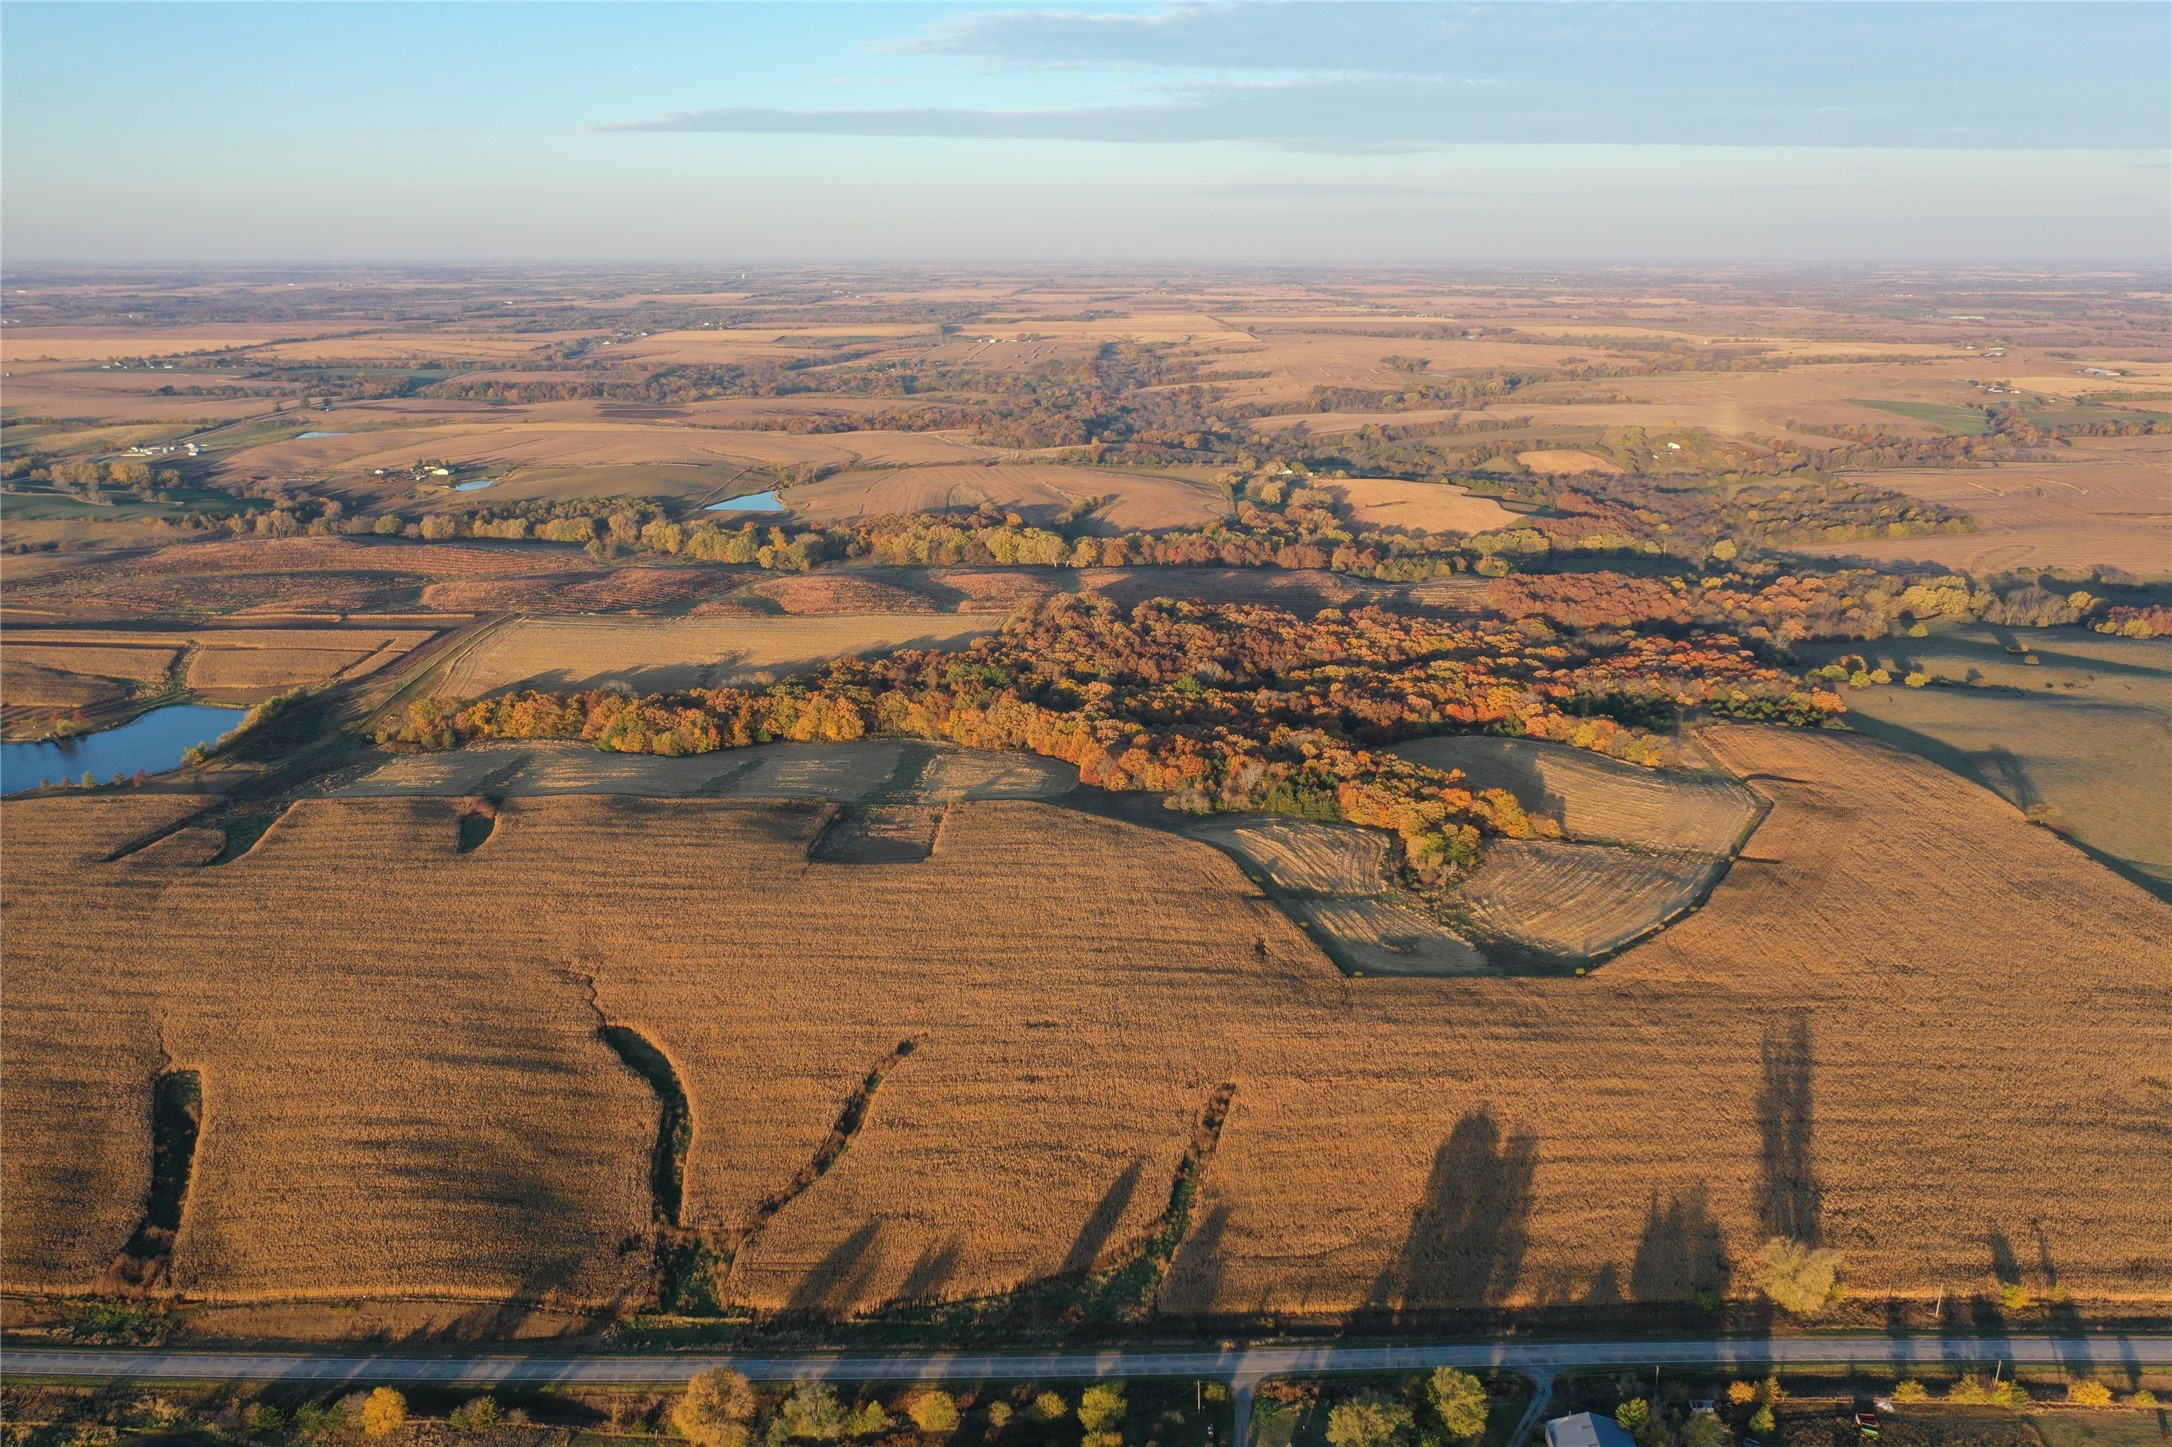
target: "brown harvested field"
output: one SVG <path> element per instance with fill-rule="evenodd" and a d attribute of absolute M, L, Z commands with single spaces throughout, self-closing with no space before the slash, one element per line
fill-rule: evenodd
<path fill-rule="evenodd" d="M 352 329 L 348 323 L 274 322 L 261 324 L 207 323 L 174 328 L 87 326 L 12 326 L 0 331 L 0 353 L 10 365 L 44 359 L 95 362 L 121 358 L 172 357 L 187 353 L 254 347 L 282 338 L 307 336 Z"/>
<path fill-rule="evenodd" d="M 1199 1206 L 1200 1233 L 1180 1256 L 1163 1301 L 1169 1309 L 1290 1314 L 1351 1306 L 1682 1299 L 1703 1284 L 1683 1277 L 1684 1250 L 1707 1231 L 1738 1261 L 1774 1232 L 1815 1230 L 1842 1253 L 1851 1290 L 1929 1298 L 1994 1289 L 1987 1231 L 2020 1238 L 2037 1222 L 2061 1282 L 2078 1295 L 2160 1303 L 2172 1289 L 2172 1240 L 2157 1202 L 2172 1197 L 2172 1158 L 2137 1148 L 2165 1111 L 2172 1022 L 2146 1004 L 2172 982 L 2172 910 L 2096 866 L 1995 798 L 1918 759 L 1843 736 L 1736 727 L 1709 731 L 1710 748 L 1775 802 L 1772 816 L 1703 910 L 1581 980 L 1375 981 L 1360 989 L 1322 1069 L 1265 1080 L 1246 1075 Z M 1425 1239 L 1429 1220 L 1485 1221 L 1487 1228 L 1462 1252 Z M 1253 1045 L 1295 1052 L 1305 1021 L 1282 1016 Z"/>
<path fill-rule="evenodd" d="M 72 634 L 48 643 L 28 641 L 50 635 L 18 632 L 6 643 L 5 660 L 59 672 L 85 674 L 140 683 L 160 682 L 168 677 L 178 652 L 187 640 L 146 639 L 141 645 L 118 642 L 71 642 Z"/>
<path fill-rule="evenodd" d="M 6 404 L 28 415 L 70 421 L 222 421 L 268 413 L 274 400 L 268 395 L 221 396 L 158 395 L 158 388 L 217 383 L 228 380 L 214 373 L 153 370 L 106 371 L 76 363 L 19 363 L 10 358 L 7 365 Z M 3 329 L 12 342 L 14 329 Z"/>
<path fill-rule="evenodd" d="M 2172 1159 L 2137 1147 L 2163 1115 L 2172 1024 L 2154 1005 L 2172 979 L 2172 911 L 1950 773 L 1842 735 L 1713 729 L 1709 747 L 1775 801 L 1757 844 L 1699 913 L 1585 978 L 1344 979 L 1218 852 L 1167 835 L 1028 803 L 959 804 L 925 862 L 886 866 L 810 864 L 817 806 L 591 797 L 508 800 L 482 847 L 460 855 L 454 799 L 336 799 L 298 805 L 240 860 L 202 868 L 215 836 L 103 865 L 92 861 L 188 805 L 156 795 L 36 800 L 8 807 L 11 885 L 6 1281 L 21 1288 L 81 1285 L 120 1249 L 145 1186 L 147 1090 L 162 1061 L 203 1072 L 207 1119 L 175 1260 L 176 1279 L 206 1298 L 515 1293 L 609 1300 L 638 1266 L 655 1105 L 593 1036 L 598 1016 L 642 1031 L 669 1056 L 693 1100 L 685 1220 L 730 1227 L 809 1162 L 860 1077 L 912 1038 L 843 1156 L 771 1221 L 742 1258 L 729 1294 L 756 1305 L 858 1309 L 900 1294 L 994 1291 L 1135 1237 L 1156 1213 L 1203 1102 L 1223 1083 L 1237 1093 L 1162 1308 L 1243 1315 L 1689 1295 L 1677 1232 L 1714 1236 L 1737 1261 L 1776 1229 L 1819 1235 L 1841 1250 L 1853 1293 L 1990 1292 L 1989 1230 L 2041 1239 L 2078 1300 L 2172 1298 Z M 429 901 L 429 931 L 385 901 Z M 234 915 L 254 920 L 249 950 L 233 947 Z"/>
<path fill-rule="evenodd" d="M 519 619 L 462 655 L 437 691 L 462 698 L 518 687 L 559 688 L 625 686 L 641 692 L 770 680 L 843 656 L 905 646 L 952 647 L 999 627 L 1003 614 L 876 613 L 809 617 L 697 617 L 645 619 L 567 617 Z"/>
<path fill-rule="evenodd" d="M 575 551 L 517 546 L 483 547 L 451 543 L 368 542 L 353 538 L 307 537 L 303 538 L 177 544 L 131 558 L 76 558 L 72 566 L 26 579 L 10 578 L 6 594 L 11 607 L 80 615 L 201 614 L 269 607 L 285 611 L 361 612 L 373 608 L 411 609 L 429 581 L 450 578 L 501 578 L 561 572 L 579 555 Z M 444 606 L 466 612 L 469 606 L 449 602 Z"/>
<path fill-rule="evenodd" d="M 926 581 L 931 587 L 954 597 L 959 611 L 1006 611 L 1065 590 L 1062 583 L 1069 576 L 1052 570 L 978 569 L 936 569 L 926 574 Z"/>
<path fill-rule="evenodd" d="M 1383 358 L 1392 355 L 1425 357 L 1436 374 L 1479 368 L 1531 368 L 1562 364 L 1577 358 L 1590 361 L 1616 360 L 1616 355 L 1599 349 L 1497 340 L 1428 340 L 1415 336 L 1341 334 L 1319 319 L 1232 318 L 1256 327 L 1259 341 L 1247 343 L 1240 334 L 1215 348 L 1215 363 L 1232 370 L 1268 371 L 1271 377 L 1227 382 L 1228 394 L 1240 400 L 1290 400 L 1304 397 L 1315 387 L 1350 387 L 1393 390 L 1412 384 L 1414 378 L 1387 365 Z M 1353 321 L 1352 326 L 1373 330 L 1373 324 Z"/>
<path fill-rule="evenodd" d="M 1294 900 L 1293 904 L 1313 939 L 1337 961 L 1358 974 L 1444 977 L 1493 974 L 1495 968 L 1463 937 L 1411 907 L 1380 899 L 1335 897 Z"/>
<path fill-rule="evenodd" d="M 2026 568 L 2115 566 L 2148 576 L 2172 575 L 2172 442 L 2164 438 L 2133 439 L 2143 445 L 2103 451 L 2068 462 L 2021 464 L 1955 471 L 1889 471 L 1861 475 L 1863 480 L 1958 509 L 1978 522 L 1977 533 L 1801 545 L 1795 550 L 1813 554 L 1931 562 L 1982 574 Z"/>
<path fill-rule="evenodd" d="M 1596 425 L 1660 430 L 1692 426 L 1733 438 L 1783 435 L 1791 421 L 1822 425 L 1868 426 L 1892 434 L 1931 435 L 1937 427 L 1863 404 L 1864 399 L 1968 404 L 1984 398 L 1966 383 L 1966 376 L 1982 376 L 1983 362 L 1965 359 L 1928 365 L 1881 362 L 1799 365 L 1772 372 L 1692 372 L 1577 385 L 1577 390 L 1619 394 L 1636 400 L 1625 402 L 1516 402 L 1512 412 L 1543 425 Z M 1820 439 L 1805 435 L 1798 440 L 1812 444 Z"/>
<path fill-rule="evenodd" d="M 486 612 L 586 613 L 642 609 L 677 609 L 692 601 L 699 610 L 701 602 L 742 586 L 743 571 L 708 567 L 656 567 L 624 566 L 616 568 L 571 570 L 559 573 L 495 578 L 465 579 L 427 584 L 417 596 L 425 606 L 449 611 Z"/>
<path fill-rule="evenodd" d="M 1322 485 L 1336 497 L 1340 510 L 1356 523 L 1370 527 L 1399 529 L 1417 532 L 1481 532 L 1515 525 L 1519 517 L 1492 499 L 1473 495 L 1464 488 L 1449 484 L 1414 482 L 1382 478 L 1351 478 Z"/>
<path fill-rule="evenodd" d="M 386 626 L 366 617 L 351 625 L 320 627 L 235 626 L 218 624 L 183 627 L 80 628 L 63 626 L 15 629 L 9 648 L 85 662 L 80 671 L 100 671 L 151 682 L 163 677 L 176 651 L 185 647 L 221 651 L 300 652 L 325 651 L 366 654 L 385 649 L 402 652 L 427 642 L 440 629 L 414 626 L 418 618 L 391 620 L 401 626 Z"/>
<path fill-rule="evenodd" d="M 1719 855 L 1729 853 L 1757 819 L 1761 801 L 1738 782 L 1624 764 L 1563 745 L 1473 736 L 1449 736 L 1417 740 L 1396 746 L 1389 751 L 1434 769 L 1462 771 L 1471 789 L 1507 789 L 1529 812 L 1556 820 L 1570 839 Z"/>
<path fill-rule="evenodd" d="M 796 514 L 823 523 L 859 517 L 947 509 L 971 509 L 985 502 L 1023 513 L 1037 521 L 1048 521 L 1090 499 L 1113 499 L 1093 515 L 1106 531 L 1193 526 L 1227 516 L 1228 500 L 1222 489 L 1178 477 L 1058 465 L 1003 464 L 999 465 L 934 466 L 848 472 L 788 490 L 783 499 Z"/>
<path fill-rule="evenodd" d="M 779 432 L 677 425 L 664 422 L 547 420 L 512 409 L 496 409 L 487 421 L 454 420 L 261 443 L 218 453 L 220 472 L 236 476 L 284 476 L 298 473 L 358 477 L 381 469 L 408 469 L 420 458 L 438 458 L 456 465 L 490 468 L 602 469 L 631 466 L 742 464 L 851 463 L 853 451 L 821 437 L 798 437 Z M 514 480 L 493 496 L 517 499 L 539 494 Z"/>
<path fill-rule="evenodd" d="M 579 340 L 589 334 L 577 332 L 537 332 L 516 334 L 436 331 L 412 331 L 319 337 L 306 341 L 278 343 L 257 349 L 256 357 L 289 362 L 351 362 L 374 363 L 397 360 L 516 361 L 552 344 Z"/>
<path fill-rule="evenodd" d="M 856 466 L 914 466 L 945 463 L 964 463 L 1001 456 L 998 450 L 971 442 L 962 435 L 927 432 L 864 431 L 829 434 L 825 440 L 851 450 Z"/>
<path fill-rule="evenodd" d="M 261 692 L 322 683 L 334 679 L 359 677 L 395 659 L 399 651 L 385 649 L 352 651 L 317 649 L 215 649 L 200 650 L 190 661 L 187 680 L 192 689 L 208 692 L 230 691 Z"/>
<path fill-rule="evenodd" d="M 89 708 L 129 697 L 133 690 L 129 681 L 101 675 L 54 669 L 17 656 L 12 648 L 0 657 L 0 708 Z"/>
<path fill-rule="evenodd" d="M 1055 797 L 1077 786 L 1076 769 L 1038 756 L 961 749 L 895 740 L 864 740 L 837 744 L 779 743 L 681 758 L 608 753 L 582 743 L 493 743 L 451 752 L 395 757 L 339 792 L 348 798 L 404 795 L 530 797 L 555 794 L 624 794 L 658 798 L 821 799 L 835 802 L 946 805 L 964 800 Z"/>
<path fill-rule="evenodd" d="M 406 573 L 442 576 L 500 576 L 559 571 L 575 553 L 571 550 L 478 545 L 450 542 L 428 543 L 325 537 L 181 544 L 123 564 L 121 572 L 207 576 L 245 572 L 293 572 L 340 571 Z"/>
<path fill-rule="evenodd" d="M 1207 818 L 1187 828 L 1187 834 L 1222 846 L 1249 863 L 1267 882 L 1280 890 L 1327 895 L 1373 895 L 1386 889 L 1387 834 L 1349 825 L 1251 815 L 1227 815 Z"/>
<path fill-rule="evenodd" d="M 1692 903 L 1721 866 L 1719 861 L 1705 855 L 1649 853 L 1603 845 L 1528 841 L 1500 841 L 1487 849 L 1483 868 L 1457 891 L 1480 925 L 1489 931 L 1563 959 L 1588 959 L 1606 953 L 1662 925 Z"/>
<path fill-rule="evenodd" d="M 1516 453 L 1516 460 L 1531 471 L 1549 475 L 1572 475 L 1588 473 L 1623 474 L 1624 468 L 1609 459 L 1581 450 L 1565 449 L 1528 451 Z"/>
<path fill-rule="evenodd" d="M 2165 806 L 2164 780 L 2172 777 L 2172 639 L 2136 640 L 2061 629 L 2055 634 L 1976 625 L 1938 629 L 1925 639 L 1891 638 L 1868 649 L 1871 657 L 1898 677 L 1919 671 L 1938 681 L 1919 690 L 1902 686 L 1849 690 L 1850 725 L 1873 737 L 1898 744 L 1998 793 L 2042 823 L 2151 882 L 2161 896 L 2172 898 L 2172 810 Z M 1805 654 L 1812 666 L 1863 645 L 1824 645 Z"/>
<path fill-rule="evenodd" d="M 882 580 L 833 574 L 777 577 L 754 585 L 746 590 L 751 594 L 770 601 L 787 614 L 802 615 L 865 613 L 936 612 L 938 607 L 932 598 Z"/>
<path fill-rule="evenodd" d="M 32 696 L 54 676 L 88 675 L 146 685 L 165 681 L 182 649 L 190 650 L 186 678 L 189 688 L 213 692 L 265 692 L 372 672 L 436 635 L 436 629 L 372 627 L 365 623 L 351 628 L 262 628 L 128 629 L 16 628 L 7 644 L 9 702 L 67 704 L 75 699 Z M 116 693 L 111 684 L 94 684 L 101 697 Z"/>
<path fill-rule="evenodd" d="M 451 806 L 437 801 L 300 802 L 241 861 L 202 868 L 220 841 L 183 836 L 116 865 L 95 860 L 198 801 L 155 795 L 73 812 L 65 801 L 13 801 L 5 812 L 12 887 L 25 886 L 25 910 L 10 913 L 11 951 L 27 966 L 64 930 L 103 959 L 138 954 L 141 964 L 101 983 L 96 1009 L 62 979 L 32 966 L 11 974 L 5 1175 L 11 1204 L 7 1270 L 11 1287 L 95 1280 L 122 1250 L 146 1193 L 151 1082 L 163 1067 L 202 1073 L 205 1117 L 172 1275 L 179 1289 L 232 1300 L 317 1296 L 333 1280 L 362 1293 L 497 1297 L 513 1292 L 609 1301 L 639 1284 L 646 1262 L 617 1248 L 649 1224 L 645 1141 L 653 1133 L 654 1097 L 597 1044 L 585 990 L 564 967 L 538 969 L 512 987 L 492 942 L 504 922 L 496 872 L 456 853 Z M 406 910 L 381 908 L 385 899 L 427 899 L 436 918 L 423 949 Z M 368 858 L 370 904 L 336 885 Z M 360 947 L 335 968 L 326 970 L 328 940 Z M 111 1128 L 85 1133 L 63 1123 L 92 1113 Z M 237 905 L 251 920 L 245 944 L 232 931 Z"/>

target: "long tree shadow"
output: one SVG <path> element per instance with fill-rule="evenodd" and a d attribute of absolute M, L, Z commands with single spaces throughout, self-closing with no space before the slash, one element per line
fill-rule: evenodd
<path fill-rule="evenodd" d="M 1176 1295 L 1189 1304 L 1191 1313 L 1202 1317 L 1231 1315 L 1226 1311 L 1215 1310 L 1226 1261 L 1223 1252 L 1232 1214 L 1227 1205 L 1217 1205 L 1207 1213 L 1182 1243 L 1161 1288 L 1163 1296 Z"/>
<path fill-rule="evenodd" d="M 1461 1117 L 1438 1151 L 1402 1251 L 1375 1285 L 1374 1306 L 1423 1313 L 1494 1305 L 1509 1295 L 1518 1282 L 1528 1243 L 1533 1184 L 1539 1153 L 1537 1137 L 1527 1132 L 1505 1133 L 1488 1107 Z"/>
<path fill-rule="evenodd" d="M 1723 1295 L 1731 1276 L 1723 1232 L 1710 1207 L 1707 1190 L 1701 1183 L 1686 1194 L 1671 1196 L 1663 1204 L 1656 1190 L 1650 1197 L 1645 1224 L 1630 1271 L 1630 1297 L 1639 1303 L 1668 1303 L 1692 1301 L 1705 1294 Z"/>
<path fill-rule="evenodd" d="M 2043 1221 L 2039 1218 L 2029 1222 L 2036 1240 L 2039 1269 L 2043 1279 L 2046 1297 L 2048 1323 L 2062 1361 L 2070 1372 L 2079 1371 L 2087 1365 L 2087 1349 L 2078 1340 L 2086 1329 L 2082 1316 L 2061 1281 L 2058 1268 Z"/>
<path fill-rule="evenodd" d="M 923 1250 L 903 1279 L 893 1299 L 894 1303 L 908 1305 L 923 1304 L 937 1300 L 942 1289 L 956 1273 L 961 1256 L 961 1247 L 958 1239 L 950 1238 L 939 1247 L 931 1246 Z"/>
<path fill-rule="evenodd" d="M 841 1241 L 799 1280 L 783 1309 L 786 1316 L 834 1318 L 853 1309 L 880 1267 L 883 1257 L 878 1241 L 881 1222 L 870 1219 Z"/>
<path fill-rule="evenodd" d="M 1135 1195 L 1144 1170 L 1145 1162 L 1136 1158 L 1118 1177 L 1083 1224 L 1065 1256 L 1059 1275 L 1081 1276 L 1092 1270 L 1106 1252 L 1113 1237 Z"/>
<path fill-rule="evenodd" d="M 1808 1015 L 1799 1011 L 1766 1029 L 1761 1048 L 1762 1079 L 1756 1105 L 1761 1142 L 1761 1172 L 1757 1204 L 1761 1224 L 1768 1237 L 1780 1237 L 1816 1246 L 1822 1238 L 1823 1188 L 1815 1165 L 1814 1052 Z"/>

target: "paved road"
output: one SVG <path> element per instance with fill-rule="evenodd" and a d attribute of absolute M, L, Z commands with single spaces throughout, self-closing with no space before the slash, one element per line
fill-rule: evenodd
<path fill-rule="evenodd" d="M 688 1353 L 663 1356 L 557 1355 L 409 1355 L 398 1351 L 230 1352 L 157 1349 L 10 1349 L 0 1356 L 0 1374 L 75 1378 L 343 1382 L 405 1382 L 486 1386 L 494 1384 L 672 1384 L 711 1366 L 728 1365 L 757 1380 L 877 1381 L 1129 1377 L 1202 1378 L 1244 1383 L 1282 1374 L 1414 1370 L 1444 1365 L 1517 1371 L 1535 1375 L 1610 1367 L 1670 1365 L 1861 1364 L 1871 1365 L 2024 1363 L 2100 1368 L 2172 1365 L 2172 1335 L 2067 1337 L 1858 1336 L 1478 1343 L 985 1354 L 954 1353 L 757 1356 Z"/>
<path fill-rule="evenodd" d="M 1797 1364 L 2054 1364 L 2097 1369 L 2172 1365 L 2172 1336 L 2042 1337 L 1859 1337 L 1472 1343 L 1468 1344 L 1233 1348 L 1227 1350 L 1067 1352 L 1036 1354 L 850 1354 L 787 1356 L 679 1355 L 654 1357 L 521 1355 L 419 1356 L 395 1352 L 231 1353 L 157 1349 L 12 1349 L 0 1355 L 0 1375 L 100 1379 L 238 1380 L 331 1383 L 399 1382 L 472 1386 L 675 1384 L 710 1366 L 728 1365 L 757 1380 L 869 1381 L 1176 1377 L 1227 1381 L 1233 1389 L 1231 1422 L 1247 1423 L 1254 1387 L 1264 1378 L 1287 1374 L 1413 1370 L 1445 1365 L 1517 1371 L 1532 1378 L 1536 1395 L 1514 1437 L 1520 1443 L 1543 1416 L 1558 1372 L 1623 1367 Z"/>

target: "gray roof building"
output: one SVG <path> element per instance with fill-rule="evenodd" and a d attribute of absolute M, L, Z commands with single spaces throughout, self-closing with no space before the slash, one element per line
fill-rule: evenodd
<path fill-rule="evenodd" d="M 1549 1420 L 1546 1425 L 1547 1447 L 1636 1447 L 1633 1438 L 1613 1419 L 1586 1412 Z"/>

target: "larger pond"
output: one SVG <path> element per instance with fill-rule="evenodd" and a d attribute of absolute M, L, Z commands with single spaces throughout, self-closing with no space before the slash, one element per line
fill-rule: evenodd
<path fill-rule="evenodd" d="M 115 774 L 161 773 L 179 766 L 189 747 L 211 743 L 240 724 L 244 709 L 179 703 L 154 709 L 119 727 L 59 741 L 0 745 L 0 793 L 14 793 L 37 787 L 42 782 L 79 781 L 85 772 L 94 773 L 100 783 L 110 782 Z"/>
<path fill-rule="evenodd" d="M 742 495 L 707 505 L 707 511 L 780 512 L 787 510 L 775 490 Z"/>

